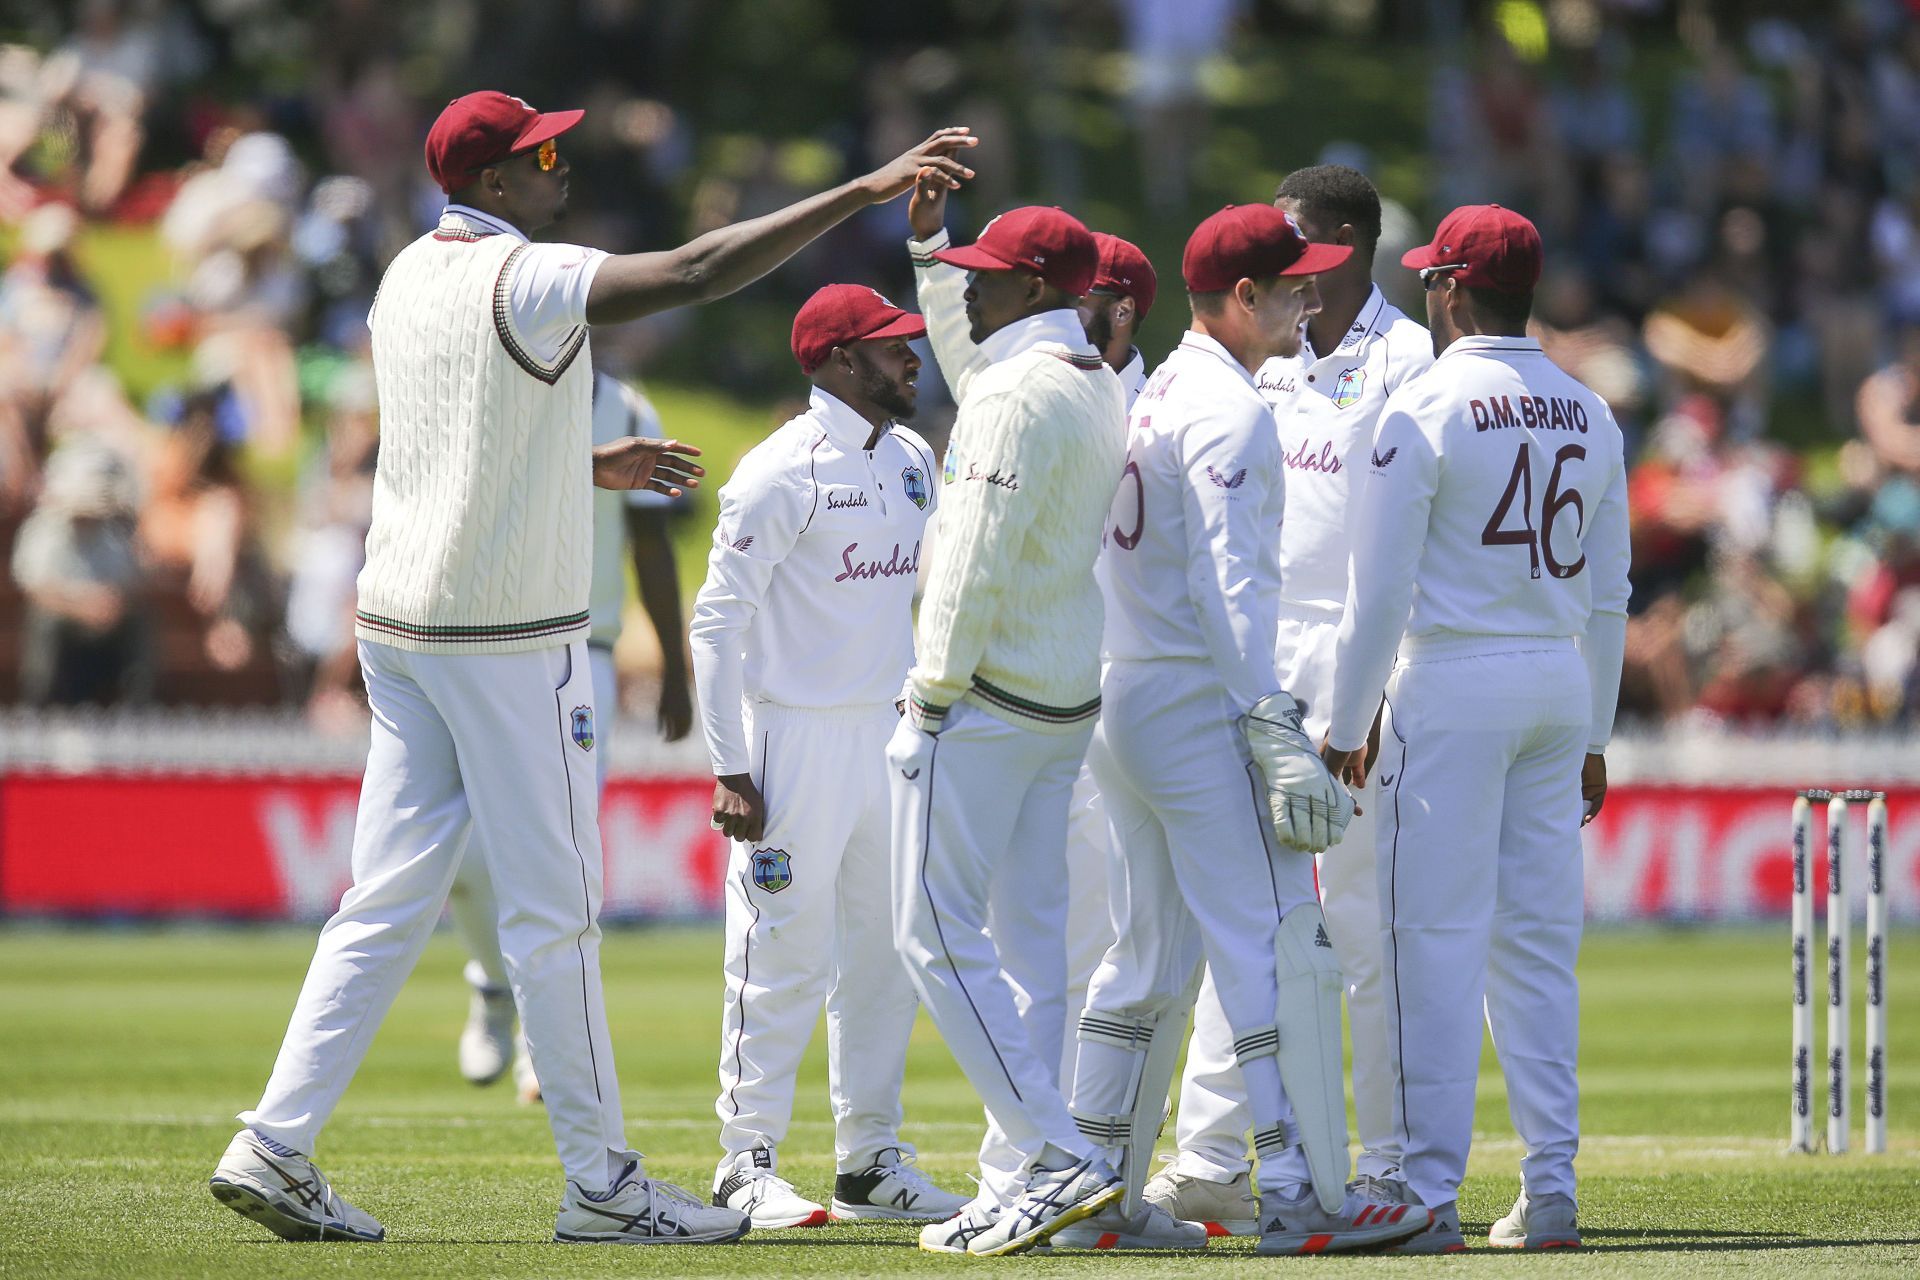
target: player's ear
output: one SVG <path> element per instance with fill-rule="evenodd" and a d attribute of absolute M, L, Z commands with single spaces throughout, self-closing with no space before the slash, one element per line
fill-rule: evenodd
<path fill-rule="evenodd" d="M 1232 291 L 1233 300 L 1250 313 L 1258 309 L 1258 286 L 1256 281 L 1250 278 L 1243 278 L 1235 282 Z"/>
<path fill-rule="evenodd" d="M 1357 242 L 1357 234 L 1352 224 L 1343 223 L 1336 232 L 1334 238 L 1334 243 L 1344 246 L 1355 246 Z"/>
<path fill-rule="evenodd" d="M 1135 321 L 1136 303 L 1130 296 L 1122 296 L 1115 301 L 1112 312 L 1114 327 L 1131 324 Z"/>

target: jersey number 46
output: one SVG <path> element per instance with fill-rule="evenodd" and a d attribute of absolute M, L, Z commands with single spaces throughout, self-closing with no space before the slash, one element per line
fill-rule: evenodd
<path fill-rule="evenodd" d="M 1565 507 L 1572 506 L 1576 517 L 1576 539 L 1584 530 L 1584 503 L 1576 487 L 1561 488 L 1563 466 L 1570 460 L 1585 460 L 1587 450 L 1580 444 L 1566 444 L 1555 454 L 1535 529 L 1531 453 L 1528 443 L 1521 443 L 1505 490 L 1482 532 L 1482 545 L 1524 545 L 1528 550 L 1531 578 L 1540 579 L 1543 561 L 1548 575 L 1561 580 L 1579 575 L 1587 563 L 1583 552 L 1572 564 L 1557 561 L 1552 546 L 1553 523 Z M 1518 500 L 1520 528 L 1504 528 Z"/>

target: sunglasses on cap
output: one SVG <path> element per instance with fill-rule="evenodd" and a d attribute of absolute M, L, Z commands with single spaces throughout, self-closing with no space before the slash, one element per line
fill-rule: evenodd
<path fill-rule="evenodd" d="M 1425 290 L 1431 292 L 1440 280 L 1447 278 L 1445 274 L 1464 269 L 1472 264 L 1464 263 L 1443 264 L 1420 268 L 1417 273 Z"/>
<path fill-rule="evenodd" d="M 542 172 L 552 172 L 558 161 L 558 151 L 556 139 L 548 139 L 540 144 L 533 153 L 537 167 Z M 497 167 L 505 161 L 499 160 L 472 167 L 468 172 L 475 173 L 491 167 Z M 513 153 L 517 155 L 526 153 Z"/>

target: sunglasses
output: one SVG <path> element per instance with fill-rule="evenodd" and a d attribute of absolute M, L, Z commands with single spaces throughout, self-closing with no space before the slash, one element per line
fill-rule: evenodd
<path fill-rule="evenodd" d="M 557 142 L 553 139 L 548 139 L 540 144 L 533 153 L 537 167 L 542 172 L 552 172 L 559 160 Z M 472 167 L 468 172 L 477 173 L 487 168 L 500 166 L 505 161 L 491 161 Z M 517 151 L 514 155 L 527 154 Z"/>
<path fill-rule="evenodd" d="M 1471 264 L 1463 263 L 1437 265 L 1421 268 L 1416 272 L 1425 290 L 1429 292 L 1436 288 L 1439 281 L 1448 277 L 1444 274 L 1464 269 Z"/>

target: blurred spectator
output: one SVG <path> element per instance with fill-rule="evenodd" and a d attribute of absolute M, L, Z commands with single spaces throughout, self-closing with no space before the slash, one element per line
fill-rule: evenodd
<path fill-rule="evenodd" d="M 157 451 L 148 502 L 140 517 L 140 536 L 154 568 L 184 583 L 185 597 L 204 626 L 202 642 L 207 660 L 218 670 L 233 672 L 254 662 L 257 642 L 267 626 L 272 605 L 271 585 L 258 541 L 257 514 L 237 468 L 230 422 L 236 411 L 231 393 L 202 392 L 186 401 L 179 421 Z"/>
<path fill-rule="evenodd" d="M 0 279 L 0 507 L 17 506 L 30 494 L 40 459 L 48 451 L 48 424 L 59 402 L 102 355 L 108 334 L 97 295 L 82 275 L 71 254 L 79 217 L 65 204 L 47 204 L 34 211 L 21 226 L 17 256 Z"/>
<path fill-rule="evenodd" d="M 1906 324 L 1899 332 L 1899 358 L 1860 384 L 1856 412 L 1862 437 L 1866 440 L 1881 468 L 1920 482 L 1920 319 Z"/>
<path fill-rule="evenodd" d="M 13 552 L 12 575 L 27 599 L 20 673 L 22 701 L 31 706 L 69 706 L 93 703 L 144 701 L 150 695 L 152 675 L 148 630 L 139 606 L 140 567 L 134 543 L 134 497 L 132 480 L 119 456 L 104 446 L 83 439 L 62 447 L 49 458 L 41 504 L 22 526 Z"/>
<path fill-rule="evenodd" d="M 373 476 L 378 444 L 377 415 L 371 364 L 354 363 L 336 373 L 327 393 L 327 443 L 302 477 L 285 620 L 286 637 L 292 649 L 295 685 L 317 724 L 336 725 L 358 718 L 359 673 L 353 630 L 357 577 L 364 561 L 364 544 L 371 517 Z"/>

